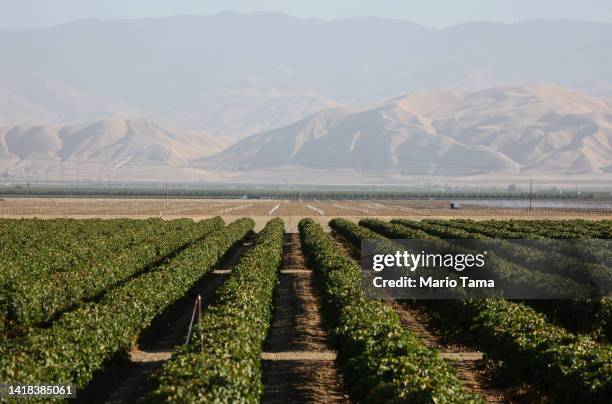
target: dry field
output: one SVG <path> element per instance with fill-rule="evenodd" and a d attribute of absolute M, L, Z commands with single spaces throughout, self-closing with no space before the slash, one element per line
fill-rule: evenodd
<path fill-rule="evenodd" d="M 9 198 L 0 201 L 0 218 L 54 218 L 59 217 L 82 218 L 113 218 L 122 217 L 139 218 L 160 217 L 167 219 L 186 217 L 198 220 L 218 215 L 229 221 L 239 217 L 252 217 L 257 221 L 257 231 L 272 217 L 282 217 L 290 231 L 295 233 L 298 221 L 305 217 L 311 217 L 322 224 L 326 224 L 332 217 L 343 217 L 356 220 L 366 217 L 388 218 L 399 217 L 416 219 L 429 218 L 447 218 L 451 217 L 479 219 L 504 218 L 562 219 L 566 218 L 608 219 L 612 218 L 612 212 L 603 210 L 535 208 L 531 211 L 521 208 L 464 207 L 457 209 L 450 209 L 450 201 L 432 200 L 297 200 L 187 199 L 156 199 L 62 198 Z"/>

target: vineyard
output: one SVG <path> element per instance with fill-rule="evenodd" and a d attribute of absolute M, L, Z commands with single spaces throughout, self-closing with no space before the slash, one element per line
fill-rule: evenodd
<path fill-rule="evenodd" d="M 260 229 L 250 217 L 226 222 L 220 216 L 198 221 L 187 219 L 0 219 L 0 384 L 38 385 L 69 384 L 75 387 L 77 402 L 318 402 L 469 403 L 492 402 L 574 402 L 609 403 L 612 396 L 612 250 L 608 247 L 612 232 L 611 221 L 565 220 L 483 220 L 426 218 L 422 220 L 365 218 L 357 222 L 335 217 L 324 227 L 320 220 L 331 208 L 363 214 L 382 209 L 400 209 L 374 203 L 303 204 L 304 217 L 293 234 L 281 218 L 271 217 L 284 209 L 282 202 L 260 207 L 267 221 Z M 398 249 L 395 239 L 430 240 L 441 244 L 451 240 L 475 240 L 495 246 L 496 255 L 489 261 L 495 281 L 510 288 L 562 295 L 570 289 L 584 298 L 525 300 L 494 298 L 473 299 L 462 295 L 450 300 L 403 300 L 373 299 L 365 295 L 360 250 L 366 239 L 391 252 Z M 252 209 L 258 202 L 210 205 L 220 214 Z M 580 255 L 561 241 L 580 241 Z M 550 267 L 548 272 L 533 270 L 545 264 Z"/>

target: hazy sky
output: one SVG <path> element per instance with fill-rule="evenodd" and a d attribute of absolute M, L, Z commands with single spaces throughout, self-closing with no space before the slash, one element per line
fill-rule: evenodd
<path fill-rule="evenodd" d="M 298 16 L 332 19 L 359 16 L 372 16 L 391 17 L 408 20 L 429 26 L 442 27 L 468 21 L 479 20 L 510 22 L 520 20 L 541 18 L 546 19 L 568 18 L 580 20 L 612 22 L 612 0 L 371 0 L 367 1 L 353 0 L 0 0 L 0 28 L 17 28 L 47 26 L 87 18 L 112 19 L 122 18 L 159 17 L 177 14 L 209 14 L 227 10 L 246 12 L 257 11 L 276 11 Z"/>

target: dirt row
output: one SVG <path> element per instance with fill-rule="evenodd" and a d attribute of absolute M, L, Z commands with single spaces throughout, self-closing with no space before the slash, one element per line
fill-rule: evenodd
<path fill-rule="evenodd" d="M 319 311 L 319 300 L 314 284 L 313 273 L 305 265 L 298 234 L 286 234 L 283 267 L 279 275 L 279 282 L 274 299 L 273 321 L 264 347 L 263 362 L 263 379 L 265 387 L 262 403 L 342 403 L 349 401 L 343 392 L 341 379 L 334 365 L 335 355 L 329 345 L 327 329 Z"/>

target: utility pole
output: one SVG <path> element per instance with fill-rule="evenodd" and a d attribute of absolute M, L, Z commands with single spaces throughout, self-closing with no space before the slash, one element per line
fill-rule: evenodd
<path fill-rule="evenodd" d="M 532 204 L 533 186 L 533 177 L 531 177 L 530 185 L 529 200 L 529 211 L 532 211 Z"/>
<path fill-rule="evenodd" d="M 165 203 L 165 210 L 167 210 L 168 206 L 169 191 L 168 190 L 168 182 L 166 179 L 165 184 L 165 192 L 166 196 Z"/>

